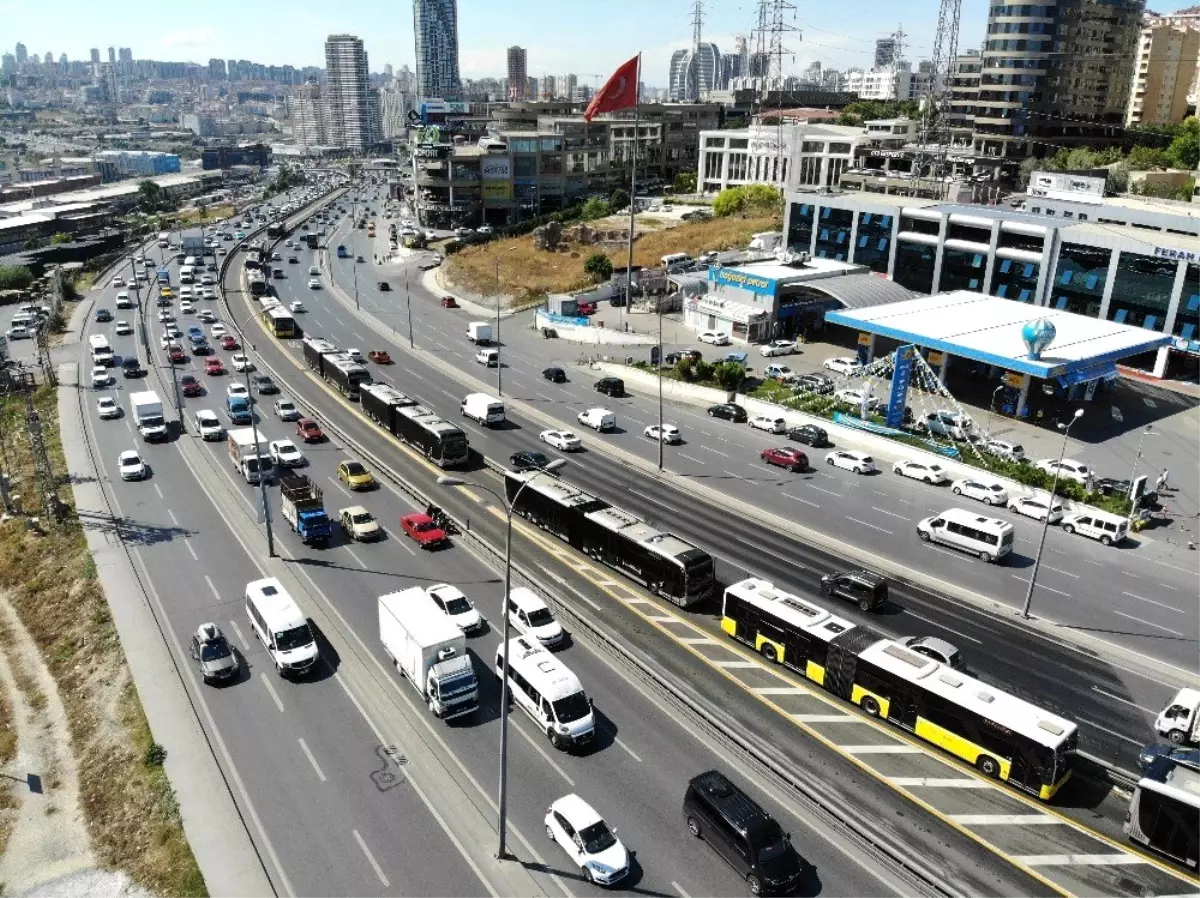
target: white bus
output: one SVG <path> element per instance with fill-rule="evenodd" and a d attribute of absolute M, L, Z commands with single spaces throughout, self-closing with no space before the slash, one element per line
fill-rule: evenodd
<path fill-rule="evenodd" d="M 179 278 L 181 284 L 190 284 L 194 282 L 194 266 L 186 264 L 180 268 Z"/>
<path fill-rule="evenodd" d="M 302 674 L 312 668 L 319 658 L 319 650 L 306 617 L 277 578 L 267 578 L 247 583 L 245 590 L 245 607 L 253 633 L 264 646 L 281 676 Z"/>
<path fill-rule="evenodd" d="M 1165 757 L 1153 761 L 1135 788 L 1126 817 L 1124 829 L 1130 840 L 1148 847 L 1194 870 L 1200 861 L 1200 770 Z"/>
<path fill-rule="evenodd" d="M 522 708 L 547 735 L 556 748 L 563 749 L 586 744 L 592 740 L 595 730 L 595 719 L 591 704 L 577 676 L 534 639 L 522 636 L 510 639 L 508 645 L 510 692 L 516 704 Z M 497 646 L 494 665 L 498 677 L 504 676 L 504 646 L 502 642 Z"/>
<path fill-rule="evenodd" d="M 958 508 L 951 508 L 939 514 L 924 519 L 917 524 L 917 531 L 921 541 L 942 543 L 976 555 L 982 560 L 994 563 L 1012 552 L 1015 530 L 1012 524 L 1002 519 L 988 517 L 977 512 Z"/>

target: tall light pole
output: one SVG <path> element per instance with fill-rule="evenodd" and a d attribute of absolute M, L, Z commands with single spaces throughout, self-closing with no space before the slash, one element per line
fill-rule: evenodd
<path fill-rule="evenodd" d="M 259 470 L 259 480 L 260 496 L 267 541 L 268 553 L 269 557 L 275 557 L 273 533 L 267 499 L 266 478 L 260 463 Z M 249 367 L 243 370 L 243 383 L 246 388 L 250 411 L 252 434 L 256 448 L 260 442 L 259 431 L 257 425 L 256 407 L 249 379 Z M 242 337 L 242 351 L 249 360 L 249 351 L 255 351 L 253 345 L 247 343 L 242 328 L 257 312 L 253 310 L 239 323 L 235 323 L 235 329 Z"/>
<path fill-rule="evenodd" d="M 663 295 L 659 295 L 657 304 L 658 318 L 658 344 L 659 360 L 658 383 L 658 468 L 661 474 L 664 469 L 663 427 L 664 423 L 663 398 L 663 317 Z M 632 280 L 632 271 L 628 271 L 629 280 Z"/>
<path fill-rule="evenodd" d="M 495 341 L 497 349 L 497 387 L 498 395 L 502 398 L 502 373 L 503 361 L 501 351 L 501 339 L 500 335 L 501 311 L 500 266 L 500 259 L 503 253 L 497 254 L 481 246 L 481 251 L 493 259 L 495 268 L 496 312 L 496 336 Z M 515 245 L 504 252 L 510 252 L 518 247 Z"/>
<path fill-rule="evenodd" d="M 501 727 L 498 811 L 498 829 L 499 837 L 497 858 L 501 860 L 508 858 L 506 846 L 507 790 L 507 748 L 509 689 L 509 674 L 508 651 L 510 636 L 508 606 L 511 582 L 512 519 L 514 506 L 522 491 L 540 475 L 559 469 L 566 464 L 566 460 L 559 458 L 551 461 L 526 480 L 514 495 L 511 503 L 493 489 L 475 482 L 449 476 L 438 476 L 437 483 L 444 486 L 470 486 L 486 491 L 498 500 L 505 509 L 506 520 L 504 592 L 500 612 L 502 619 L 502 649 L 503 667 L 500 715 Z"/>
<path fill-rule="evenodd" d="M 1063 430 L 1063 441 L 1059 459 L 1060 464 L 1056 466 L 1039 544 L 1022 611 L 1022 616 L 1028 619 L 1037 575 L 1053 508 L 1062 460 L 1065 455 L 1070 427 L 1083 416 L 1085 410 L 1079 407 L 1066 425 L 1059 423 L 1058 427 Z"/>
<path fill-rule="evenodd" d="M 1154 433 L 1152 424 L 1147 424 L 1142 432 L 1133 464 L 1130 479 L 1130 490 L 1127 498 L 1131 498 L 1131 507 L 1129 517 L 1131 523 L 1136 511 L 1136 502 L 1132 501 L 1132 489 L 1139 463 L 1142 456 L 1142 449 L 1146 437 Z"/>
<path fill-rule="evenodd" d="M 985 434 L 985 439 L 991 439 L 990 426 L 991 420 L 995 410 L 996 396 L 1008 385 L 1001 383 L 992 393 L 989 405 Z"/>

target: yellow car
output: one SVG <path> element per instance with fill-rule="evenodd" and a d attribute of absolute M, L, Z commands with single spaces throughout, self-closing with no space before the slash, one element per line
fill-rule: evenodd
<path fill-rule="evenodd" d="M 160 289 L 160 295 L 162 298 L 171 299 L 174 295 L 172 290 L 168 287 L 164 287 Z"/>
<path fill-rule="evenodd" d="M 338 477 L 350 490 L 363 490 L 372 488 L 375 484 L 373 476 L 362 463 L 355 461 L 344 461 L 338 465 Z"/>

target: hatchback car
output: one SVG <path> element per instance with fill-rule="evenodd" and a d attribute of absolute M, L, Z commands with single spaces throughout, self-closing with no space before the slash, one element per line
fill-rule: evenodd
<path fill-rule="evenodd" d="M 838 374 L 846 376 L 852 375 L 858 373 L 862 367 L 856 357 L 847 356 L 845 357 L 835 357 L 827 359 L 823 362 L 823 368 Z"/>
<path fill-rule="evenodd" d="M 1010 498 L 1007 489 L 999 482 L 986 482 L 968 478 L 955 481 L 952 485 L 952 491 L 957 495 L 963 495 L 992 506 L 998 506 L 1005 505 Z"/>
<path fill-rule="evenodd" d="M 129 335 L 134 332 L 130 323 L 126 321 L 116 321 L 114 328 L 115 335 Z"/>
<path fill-rule="evenodd" d="M 191 657 L 197 663 L 200 675 L 206 684 L 231 681 L 236 678 L 239 672 L 239 663 L 223 633 L 215 623 L 206 623 L 201 625 L 191 637 L 190 648 Z"/>
<path fill-rule="evenodd" d="M 1019 497 L 1011 498 L 1007 504 L 1009 509 L 1019 514 L 1040 521 L 1045 521 L 1048 517 L 1051 524 L 1061 521 L 1064 515 L 1064 509 L 1061 503 L 1054 501 L 1052 505 L 1048 497 L 1034 496 L 1036 497 Z"/>
<path fill-rule="evenodd" d="M 582 447 L 582 441 L 577 435 L 570 431 L 560 430 L 544 430 L 539 435 L 539 440 L 561 451 L 579 451 Z"/>
<path fill-rule="evenodd" d="M 1057 470 L 1059 478 L 1065 478 L 1085 485 L 1091 476 L 1091 470 L 1086 464 L 1072 459 L 1056 459 L 1046 458 L 1036 462 L 1035 467 L 1053 476 Z"/>
<path fill-rule="evenodd" d="M 765 431 L 774 434 L 782 434 L 786 432 L 786 423 L 782 417 L 778 417 L 767 415 L 759 415 L 749 419 L 749 424 L 751 428 Z"/>
<path fill-rule="evenodd" d="M 893 463 L 893 473 L 930 484 L 937 484 L 944 483 L 949 479 L 945 468 L 935 462 L 928 462 L 908 460 L 901 460 Z"/>
<path fill-rule="evenodd" d="M 825 458 L 827 465 L 844 469 L 859 474 L 874 473 L 877 469 L 873 459 L 870 455 L 861 452 L 848 450 L 836 450 L 827 454 Z"/>
<path fill-rule="evenodd" d="M 954 645 L 938 637 L 924 636 L 914 636 L 900 639 L 900 643 L 920 655 L 930 658 L 955 669 L 963 669 L 966 665 L 964 657 Z"/>
<path fill-rule="evenodd" d="M 97 400 L 97 410 L 98 416 L 102 419 L 108 419 L 119 418 L 122 413 L 122 409 L 112 397 L 103 397 Z"/>
<path fill-rule="evenodd" d="M 319 425 L 314 420 L 303 417 L 297 420 L 296 433 L 304 442 L 319 442 L 324 439 L 324 435 Z"/>
<path fill-rule="evenodd" d="M 382 365 L 388 364 L 392 364 L 392 360 L 389 353 L 387 351 L 379 350 L 373 350 L 368 352 L 368 359 L 372 362 Z"/>
<path fill-rule="evenodd" d="M 466 596 L 455 586 L 445 583 L 427 587 L 425 591 L 439 609 L 443 611 L 460 630 L 469 635 L 481 631 L 484 625 L 483 617 Z"/>
<path fill-rule="evenodd" d="M 779 447 L 777 448 L 768 448 L 761 451 L 760 456 L 762 461 L 767 464 L 783 467 L 793 472 L 807 470 L 809 463 L 806 454 L 799 450 L 788 447 Z"/>
<path fill-rule="evenodd" d="M 707 414 L 711 417 L 729 420 L 735 423 L 745 423 L 748 419 L 748 415 L 744 407 L 733 403 L 725 403 L 708 407 Z"/>
<path fill-rule="evenodd" d="M 126 450 L 119 455 L 119 468 L 120 478 L 125 481 L 140 480 L 147 476 L 148 471 L 138 452 L 134 450 Z"/>
<path fill-rule="evenodd" d="M 349 460 L 338 464 L 338 479 L 345 484 L 350 490 L 367 490 L 372 488 L 377 484 L 371 472 L 361 462 Z"/>
<path fill-rule="evenodd" d="M 672 424 L 662 424 L 661 429 L 659 425 L 650 425 L 644 429 L 643 435 L 648 438 L 658 440 L 667 444 L 677 444 L 682 442 L 681 432 L 677 426 Z"/>
<path fill-rule="evenodd" d="M 106 308 L 100 308 L 95 311 L 94 320 L 101 323 L 107 322 L 111 322 L 113 319 L 112 313 Z"/>
<path fill-rule="evenodd" d="M 805 424 L 798 426 L 790 427 L 787 432 L 788 439 L 803 443 L 815 447 L 821 447 L 829 444 L 828 433 L 824 428 L 811 424 Z"/>
<path fill-rule="evenodd" d="M 294 313 L 301 313 L 307 311 L 302 301 L 297 300 L 291 302 L 289 305 L 289 310 Z"/>
<path fill-rule="evenodd" d="M 220 347 L 225 350 L 236 350 L 239 346 L 238 342 L 234 336 L 230 334 L 228 334 L 220 340 Z"/>
<path fill-rule="evenodd" d="M 308 289 L 321 289 L 321 284 L 319 279 L 315 278 L 310 278 L 307 283 Z"/>
<path fill-rule="evenodd" d="M 546 832 L 551 841 L 556 842 L 581 869 L 588 881 L 601 885 L 612 885 L 624 879 L 630 871 L 630 855 L 615 833 L 595 810 L 579 796 L 571 794 L 555 800 L 547 810 L 545 818 Z"/>
<path fill-rule="evenodd" d="M 728 334 L 722 331 L 707 330 L 699 334 L 698 338 L 700 342 L 716 345 L 727 345 L 731 342 Z"/>
<path fill-rule="evenodd" d="M 987 439 L 982 446 L 983 450 L 1000 457 L 1012 461 L 1022 461 L 1026 456 L 1022 445 L 1008 441 L 993 439 Z"/>

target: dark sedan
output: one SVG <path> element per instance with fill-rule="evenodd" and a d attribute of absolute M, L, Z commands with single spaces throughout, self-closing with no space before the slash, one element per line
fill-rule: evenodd
<path fill-rule="evenodd" d="M 563 383 L 567 381 L 567 377 L 564 369 L 557 367 L 551 367 L 543 370 L 542 373 L 543 378 L 554 383 Z"/>
<path fill-rule="evenodd" d="M 1181 763 L 1193 767 L 1200 768 L 1200 749 L 1160 743 L 1146 745 L 1139 753 L 1138 764 L 1140 769 L 1145 770 L 1159 757 L 1168 757 L 1177 763 Z"/>
<path fill-rule="evenodd" d="M 549 457 L 543 453 L 538 451 L 521 451 L 513 454 L 510 458 L 510 464 L 513 470 L 520 471 L 539 469 L 544 468 L 550 461 Z"/>
<path fill-rule="evenodd" d="M 815 447 L 829 446 L 828 435 L 826 429 L 810 424 L 803 425 L 789 428 L 787 435 L 789 439 Z"/>
<path fill-rule="evenodd" d="M 726 403 L 710 407 L 707 412 L 710 417 L 719 418 L 732 421 L 735 423 L 745 423 L 748 419 L 748 415 L 744 407 L 733 403 Z"/>
<path fill-rule="evenodd" d="M 385 292 L 390 292 L 391 288 L 389 283 L 385 281 L 380 281 L 377 285 L 378 290 Z"/>
<path fill-rule="evenodd" d="M 255 375 L 252 379 L 252 385 L 256 392 L 262 395 L 274 395 L 280 392 L 279 388 L 268 375 Z"/>

